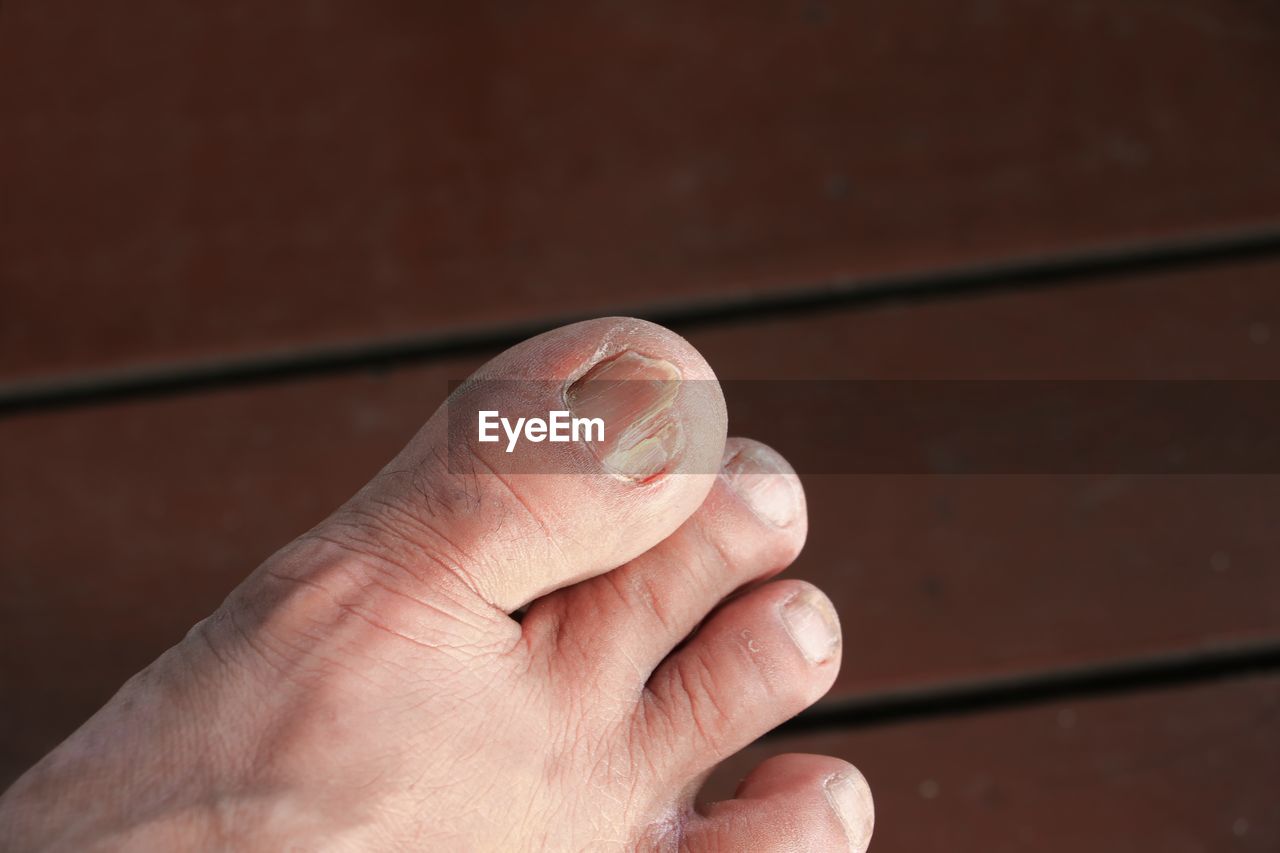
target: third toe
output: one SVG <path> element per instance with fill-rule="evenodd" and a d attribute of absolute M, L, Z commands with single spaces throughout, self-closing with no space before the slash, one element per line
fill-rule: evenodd
<path fill-rule="evenodd" d="M 833 684 L 841 661 L 840 625 L 832 604 L 815 586 L 799 581 L 776 581 L 754 590 L 726 604 L 655 672 L 636 714 L 634 736 L 659 772 L 678 779 L 694 779 L 718 762 L 817 701 Z"/>

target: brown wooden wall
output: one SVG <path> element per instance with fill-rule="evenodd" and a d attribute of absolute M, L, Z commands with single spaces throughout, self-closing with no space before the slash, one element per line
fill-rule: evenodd
<path fill-rule="evenodd" d="M 443 399 L 446 385 L 519 336 L 573 318 L 617 311 L 658 318 L 689 336 L 722 376 L 735 379 L 1280 379 L 1280 8 L 1266 0 L 956 0 L 497 7 L 482 4 L 170 2 L 75 3 L 7 0 L 0 18 L 0 785 L 13 778 L 217 603 L 257 562 L 352 493 Z M 1152 476 L 1105 472 L 1082 476 L 806 475 L 812 518 L 811 542 L 792 573 L 821 583 L 841 608 L 848 652 L 837 688 L 813 714 L 751 752 L 797 748 L 838 753 L 867 770 L 881 811 L 874 850 L 1271 851 L 1279 847 L 1280 475 Z M 730 412 L 733 433 L 766 436 L 783 452 L 801 437 L 747 401 Z M 724 767 L 721 786 L 748 764 Z"/>

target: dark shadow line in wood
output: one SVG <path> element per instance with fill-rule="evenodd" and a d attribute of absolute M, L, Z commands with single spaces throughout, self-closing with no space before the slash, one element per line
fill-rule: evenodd
<path fill-rule="evenodd" d="M 771 731 L 766 737 L 789 736 L 834 729 L 866 729 L 931 719 L 1064 702 L 1071 702 L 1144 691 L 1165 690 L 1280 671 L 1280 640 L 1248 645 L 1200 649 L 1156 656 L 1108 661 L 1088 666 L 1047 670 L 1000 678 L 949 683 L 845 698 L 816 706 Z"/>
<path fill-rule="evenodd" d="M 783 292 L 649 307 L 620 305 L 610 313 L 629 314 L 687 331 L 694 328 L 837 309 L 849 310 L 889 303 L 985 294 L 1005 290 L 1087 285 L 1135 275 L 1280 258 L 1280 227 L 1166 243 L 1126 246 L 1071 255 L 1020 259 L 994 264 L 930 271 L 906 275 L 832 282 Z M 541 332 L 588 316 L 571 315 L 493 328 L 376 341 L 361 345 L 311 348 L 224 359 L 0 384 L 0 417 L 29 411 L 56 409 L 140 398 L 162 397 L 238 385 L 286 381 L 313 376 L 364 371 L 382 371 L 443 358 L 492 353 Z"/>

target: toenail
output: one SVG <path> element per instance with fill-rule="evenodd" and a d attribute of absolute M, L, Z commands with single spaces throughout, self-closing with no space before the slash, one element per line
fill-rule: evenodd
<path fill-rule="evenodd" d="M 871 791 L 865 779 L 858 770 L 852 768 L 847 771 L 833 775 L 824 782 L 824 792 L 830 804 L 836 813 L 845 831 L 850 850 L 861 853 L 868 848 L 874 826 L 874 806 Z"/>
<path fill-rule="evenodd" d="M 786 527 L 793 523 L 800 514 L 801 500 L 799 487 L 794 477 L 780 462 L 773 451 L 758 447 L 748 447 L 737 452 L 722 466 L 726 481 L 757 515 L 776 527 Z"/>
<path fill-rule="evenodd" d="M 664 472 L 679 450 L 682 438 L 680 424 L 672 415 L 672 408 L 680 387 L 681 373 L 671 362 L 627 351 L 594 366 L 566 390 L 566 402 L 575 417 L 599 418 L 604 421 L 605 440 L 589 444 L 608 472 L 641 482 L 650 480 Z"/>
<path fill-rule="evenodd" d="M 804 656 L 813 663 L 820 664 L 832 658 L 839 644 L 840 634 L 838 619 L 830 602 L 820 593 L 813 590 L 806 590 L 791 597 L 782 604 L 781 613 L 786 630 Z"/>

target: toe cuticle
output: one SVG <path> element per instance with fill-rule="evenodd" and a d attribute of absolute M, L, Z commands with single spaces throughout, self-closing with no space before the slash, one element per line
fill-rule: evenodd
<path fill-rule="evenodd" d="M 751 447 L 734 452 L 722 466 L 722 471 L 727 483 L 755 514 L 773 526 L 784 528 L 791 526 L 800 515 L 802 502 L 800 490 L 793 475 L 774 458 L 771 451 Z"/>
<path fill-rule="evenodd" d="M 819 593 L 805 590 L 784 601 L 781 607 L 782 622 L 788 634 L 806 659 L 815 664 L 822 664 L 833 658 L 840 644 L 840 631 L 837 616 L 829 601 Z"/>
<path fill-rule="evenodd" d="M 868 848 L 874 826 L 874 806 L 871 791 L 864 777 L 858 770 L 852 768 L 847 771 L 833 775 L 823 782 L 824 793 L 844 829 L 851 851 L 862 853 Z"/>
<path fill-rule="evenodd" d="M 565 391 L 566 404 L 575 417 L 600 418 L 604 423 L 604 440 L 590 445 L 603 467 L 612 474 L 639 482 L 648 482 L 668 470 L 678 455 L 682 444 L 682 427 L 673 410 L 680 388 L 681 374 L 675 364 L 628 350 L 597 363 L 571 384 Z"/>

